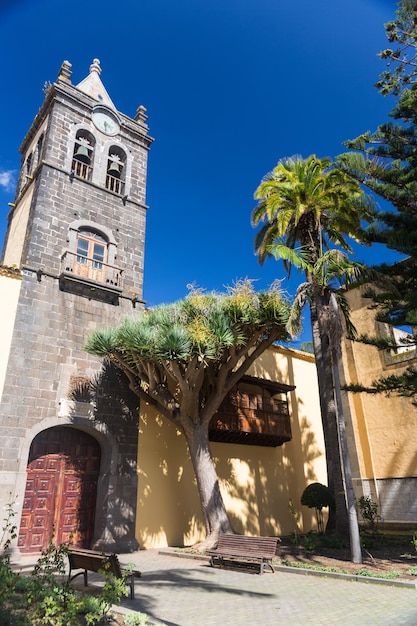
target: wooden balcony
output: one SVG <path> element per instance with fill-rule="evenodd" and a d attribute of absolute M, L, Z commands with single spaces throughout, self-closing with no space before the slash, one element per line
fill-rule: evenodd
<path fill-rule="evenodd" d="M 236 390 L 230 392 L 211 421 L 209 429 L 209 437 L 211 441 L 275 447 L 291 440 L 292 437 L 288 404 L 286 393 L 295 388 L 289 386 L 244 376 L 243 382 L 247 383 L 249 379 L 257 386 L 260 392 L 251 392 Z"/>
<path fill-rule="evenodd" d="M 118 304 L 118 298 L 123 289 L 123 282 L 122 269 L 87 257 L 80 256 L 73 252 L 67 251 L 61 256 L 60 288 L 64 291 L 70 291 L 79 295 L 83 295 L 91 299 L 95 299 L 100 300 L 114 304 Z"/>

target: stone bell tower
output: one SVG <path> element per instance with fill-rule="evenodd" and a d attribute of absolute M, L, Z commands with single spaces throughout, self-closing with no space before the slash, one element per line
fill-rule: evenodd
<path fill-rule="evenodd" d="M 128 390 L 121 375 L 82 350 L 88 332 L 98 327 L 116 325 L 124 316 L 133 315 L 143 308 L 142 296 L 146 210 L 147 153 L 153 140 L 148 133 L 146 110 L 141 105 L 133 119 L 116 110 L 101 80 L 100 62 L 94 59 L 88 76 L 75 86 L 71 80 L 71 63 L 63 62 L 56 82 L 46 87 L 45 100 L 21 145 L 22 163 L 15 199 L 10 211 L 2 261 L 4 279 L 0 287 L 13 281 L 15 298 L 6 300 L 13 310 L 8 318 L 10 327 L 3 381 L 0 376 L 0 507 L 10 502 L 18 513 L 19 536 L 17 548 L 23 553 L 37 552 L 46 545 L 52 535 L 57 543 L 70 539 L 75 545 L 118 550 L 135 549 L 138 418 L 138 401 Z"/>

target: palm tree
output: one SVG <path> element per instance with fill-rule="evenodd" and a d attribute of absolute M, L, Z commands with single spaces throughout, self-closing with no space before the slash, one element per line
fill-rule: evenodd
<path fill-rule="evenodd" d="M 298 291 L 293 311 L 309 303 L 319 388 L 320 402 L 325 443 L 329 487 L 334 495 L 336 503 L 334 525 L 337 534 L 342 537 L 351 536 L 352 561 L 361 562 L 361 556 L 351 511 L 346 499 L 346 477 L 349 473 L 348 468 L 342 466 L 340 450 L 340 433 L 344 426 L 338 394 L 340 390 L 337 343 L 334 332 L 340 319 L 339 308 L 335 306 L 334 290 L 324 288 L 323 280 L 330 280 L 328 257 L 326 266 L 324 253 L 332 247 L 347 252 L 352 252 L 347 238 L 361 240 L 364 236 L 362 220 L 372 220 L 373 213 L 370 201 L 363 193 L 358 183 L 333 167 L 330 159 L 319 159 L 314 154 L 305 160 L 298 156 L 280 161 L 274 170 L 264 178 L 255 193 L 255 197 L 259 202 L 252 215 L 253 226 L 262 225 L 255 238 L 255 249 L 261 264 L 272 255 L 282 260 L 289 276 L 293 265 L 305 271 L 306 284 Z"/>
<path fill-rule="evenodd" d="M 293 337 L 300 331 L 302 310 L 308 303 L 312 309 L 318 300 L 322 305 L 317 320 L 317 332 L 319 337 L 328 347 L 327 361 L 324 365 L 324 375 L 328 394 L 327 415 L 329 428 L 333 430 L 333 438 L 337 437 L 339 452 L 342 486 L 336 493 L 338 508 L 346 506 L 348 527 L 352 558 L 353 562 L 361 562 L 361 550 L 355 498 L 348 450 L 339 371 L 339 363 L 341 356 L 342 321 L 343 318 L 348 336 L 352 338 L 356 337 L 356 331 L 350 320 L 348 303 L 344 296 L 344 291 L 350 286 L 370 277 L 372 271 L 362 264 L 352 261 L 340 249 L 331 249 L 323 253 L 314 265 L 310 265 L 304 257 L 291 250 L 286 253 L 287 258 L 292 258 L 292 265 L 309 272 L 310 281 L 303 283 L 298 287 L 292 307 L 287 327 Z M 280 259 L 283 253 L 282 245 L 278 245 L 278 251 L 273 244 L 270 251 Z M 330 508 L 334 515 L 336 508 Z"/>

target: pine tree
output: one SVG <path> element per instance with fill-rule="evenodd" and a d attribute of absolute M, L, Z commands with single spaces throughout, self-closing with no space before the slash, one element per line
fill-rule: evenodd
<path fill-rule="evenodd" d="M 353 151 L 340 155 L 337 160 L 338 166 L 390 204 L 387 209 L 379 213 L 379 221 L 368 230 L 369 242 L 381 243 L 405 256 L 404 260 L 391 266 L 383 265 L 379 269 L 390 281 L 390 285 L 367 292 L 377 310 L 377 320 L 395 326 L 417 327 L 417 3 L 413 0 L 400 0 L 395 20 L 385 24 L 386 34 L 390 47 L 382 51 L 379 56 L 386 61 L 387 67 L 375 85 L 382 95 L 396 97 L 396 103 L 390 114 L 391 121 L 382 124 L 373 132 L 367 132 L 344 144 Z M 357 386 L 351 391 L 384 392 L 417 397 L 417 368 L 410 367 L 400 375 L 381 379 L 368 388 Z M 381 350 L 396 346 L 392 339 L 362 337 L 362 341 L 375 345 Z M 414 331 L 404 341 L 411 346 L 417 345 L 417 335 Z"/>

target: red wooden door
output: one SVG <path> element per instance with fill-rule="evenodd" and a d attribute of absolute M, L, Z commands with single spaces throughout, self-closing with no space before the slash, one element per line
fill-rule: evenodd
<path fill-rule="evenodd" d="M 100 463 L 100 447 L 94 438 L 83 432 L 69 427 L 56 427 L 42 432 L 32 441 L 27 470 L 27 478 L 18 543 L 21 552 L 26 553 L 38 552 L 47 546 L 52 536 L 55 544 L 71 541 L 73 546 L 88 548 L 93 537 L 97 487 Z"/>

